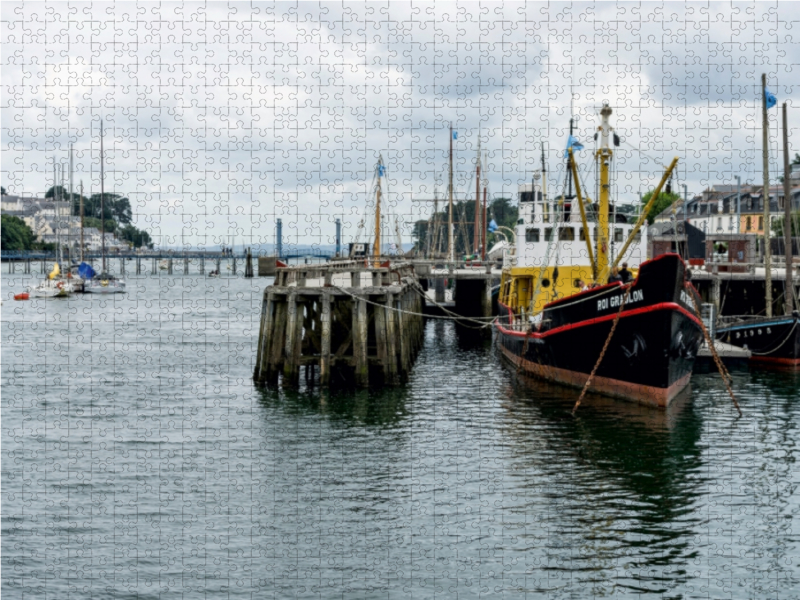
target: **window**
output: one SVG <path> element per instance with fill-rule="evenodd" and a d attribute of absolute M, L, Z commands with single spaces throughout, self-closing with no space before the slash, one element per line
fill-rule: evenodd
<path fill-rule="evenodd" d="M 586 237 L 585 235 L 585 231 L 583 227 L 582 226 L 579 230 L 579 237 L 580 241 L 585 241 Z"/>
<path fill-rule="evenodd" d="M 525 242 L 540 242 L 540 230 L 537 228 L 527 228 L 525 235 Z"/>
<path fill-rule="evenodd" d="M 633 239 L 634 239 L 635 242 L 640 242 L 641 240 L 641 227 L 636 233 Z"/>
<path fill-rule="evenodd" d="M 559 227 L 559 241 L 574 241 L 574 229 L 571 227 Z"/>
<path fill-rule="evenodd" d="M 784 208 L 784 204 L 785 196 L 781 195 L 780 195 L 778 197 L 778 208 L 782 210 Z"/>
<path fill-rule="evenodd" d="M 553 228 L 549 227 L 545 229 L 545 240 L 548 241 L 552 241 L 553 237 Z"/>
<path fill-rule="evenodd" d="M 746 218 L 746 222 L 745 227 L 746 231 L 750 231 L 752 228 L 752 218 L 751 216 L 747 216 Z"/>
<path fill-rule="evenodd" d="M 758 229 L 759 231 L 763 230 L 764 226 L 764 223 L 763 216 L 759 216 L 758 221 Z"/>
<path fill-rule="evenodd" d="M 615 228 L 614 233 L 614 242 L 616 243 L 620 243 L 624 241 L 623 234 L 623 229 L 619 228 Z"/>

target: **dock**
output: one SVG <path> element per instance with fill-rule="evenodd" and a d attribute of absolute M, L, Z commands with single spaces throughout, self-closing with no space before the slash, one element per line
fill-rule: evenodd
<path fill-rule="evenodd" d="M 281 385 L 295 387 L 299 385 L 301 370 L 307 385 L 353 384 L 361 388 L 377 385 L 396 386 L 406 381 L 423 339 L 423 289 L 411 263 L 381 263 L 380 267 L 366 266 L 364 260 L 334 262 L 326 265 L 288 267 L 277 270 L 274 283 L 264 290 L 254 378 L 255 384 L 267 386 Z"/>
<path fill-rule="evenodd" d="M 751 354 L 750 350 L 719 341 L 714 341 L 714 348 L 722 362 L 729 371 L 747 370 Z M 693 373 L 703 374 L 708 373 L 717 372 L 717 368 L 710 350 L 704 341 L 698 351 L 694 366 Z"/>

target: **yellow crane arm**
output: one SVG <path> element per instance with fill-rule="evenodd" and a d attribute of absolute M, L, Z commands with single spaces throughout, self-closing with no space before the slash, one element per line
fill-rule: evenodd
<path fill-rule="evenodd" d="M 592 267 L 593 280 L 597 279 L 597 266 L 594 257 L 591 242 L 590 232 L 588 226 L 582 193 L 579 180 L 576 162 L 574 159 L 572 147 L 568 148 L 572 173 L 575 184 L 578 201 L 588 255 L 589 260 Z M 587 201 L 591 200 L 587 196 Z"/>

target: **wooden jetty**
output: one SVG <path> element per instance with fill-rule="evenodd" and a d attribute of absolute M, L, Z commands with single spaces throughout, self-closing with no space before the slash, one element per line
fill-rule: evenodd
<path fill-rule="evenodd" d="M 364 388 L 371 384 L 400 385 L 406 380 L 423 339 L 423 293 L 412 264 L 403 262 L 377 267 L 365 266 L 365 260 L 336 262 L 328 265 L 308 265 L 278 269 L 274 283 L 264 290 L 254 378 L 258 385 L 277 385 L 280 375 L 283 385 L 298 386 L 302 367 L 305 380 L 310 385 L 352 384 Z"/>

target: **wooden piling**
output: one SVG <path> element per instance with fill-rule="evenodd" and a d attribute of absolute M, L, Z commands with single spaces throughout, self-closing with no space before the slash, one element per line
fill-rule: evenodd
<path fill-rule="evenodd" d="M 355 382 L 357 387 L 366 388 L 369 384 L 369 373 L 367 349 L 368 325 L 367 305 L 364 298 L 360 297 L 354 300 L 355 304 L 353 312 L 352 340 L 355 371 Z"/>
<path fill-rule="evenodd" d="M 379 384 L 397 385 L 406 380 L 415 355 L 421 345 L 422 323 L 420 297 L 415 288 L 413 266 L 402 262 L 401 266 L 376 268 L 354 261 L 320 266 L 307 265 L 278 269 L 274 283 L 266 289 L 263 299 L 253 377 L 257 384 L 276 385 L 282 373 L 282 385 L 295 386 L 299 384 L 302 369 L 306 384 L 328 386 L 335 382 L 350 382 L 361 388 Z M 362 288 L 362 277 L 371 284 Z"/>
<path fill-rule="evenodd" d="M 332 315 L 331 308 L 331 294 L 323 291 L 321 307 L 321 337 L 320 360 L 320 386 L 328 386 L 330 382 L 331 356 Z"/>

